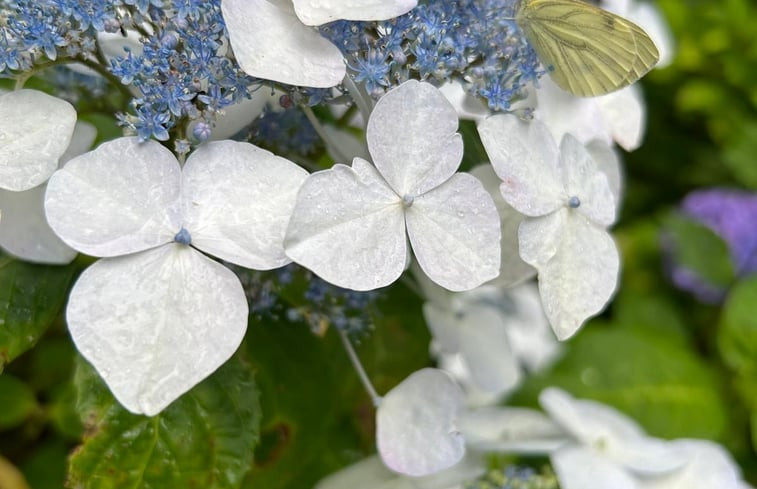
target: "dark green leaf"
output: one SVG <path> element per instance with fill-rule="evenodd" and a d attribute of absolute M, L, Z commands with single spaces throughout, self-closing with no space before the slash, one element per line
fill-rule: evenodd
<path fill-rule="evenodd" d="M 78 408 L 87 431 L 83 443 L 70 459 L 68 487 L 79 489 L 113 489 L 127 488 L 152 489 L 175 488 L 220 489 L 237 488 L 252 464 L 254 447 L 257 442 L 260 417 L 258 394 L 251 366 L 238 354 L 207 379 L 179 399 L 158 415 L 150 418 L 129 413 L 117 403 L 93 369 L 82 360 L 78 360 L 75 381 L 79 394 Z"/>
<path fill-rule="evenodd" d="M 732 369 L 742 375 L 756 375 L 757 369 L 757 277 L 752 277 L 738 283 L 730 292 L 723 310 L 722 318 L 718 332 L 718 346 L 725 363 Z"/>
<path fill-rule="evenodd" d="M 74 274 L 74 266 L 51 266 L 35 265 L 0 256 L 0 373 L 8 363 L 33 346 L 58 315 L 68 293 L 68 287 Z"/>
<path fill-rule="evenodd" d="M 14 427 L 20 424 L 34 412 L 37 407 L 37 402 L 34 394 L 30 388 L 24 383 L 16 378 L 6 374 L 0 375 L 0 429 L 5 429 Z"/>

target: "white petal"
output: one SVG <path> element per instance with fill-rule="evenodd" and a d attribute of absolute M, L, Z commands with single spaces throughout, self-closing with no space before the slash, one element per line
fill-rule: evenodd
<path fill-rule="evenodd" d="M 328 137 L 328 141 L 326 141 L 327 151 L 331 157 L 335 162 L 342 162 L 349 161 L 356 157 L 369 161 L 371 158 L 364 138 L 359 138 L 349 131 L 345 129 L 341 129 L 329 124 L 324 124 L 323 129 Z"/>
<path fill-rule="evenodd" d="M 423 306 L 423 314 L 434 341 L 438 342 L 438 347 L 443 351 L 449 353 L 456 353 L 460 351 L 460 337 L 461 333 L 459 323 L 461 314 L 449 309 L 442 308 L 431 302 L 426 302 Z"/>
<path fill-rule="evenodd" d="M 378 170 L 399 196 L 418 196 L 438 186 L 451 177 L 459 166 L 463 155 L 462 137 L 457 133 L 458 118 L 455 110 L 437 88 L 431 84 L 410 80 L 385 94 L 377 103 L 368 121 L 367 130 L 368 147 Z"/>
<path fill-rule="evenodd" d="M 500 191 L 501 181 L 489 164 L 475 166 L 471 171 L 472 175 L 481 181 L 487 191 L 492 197 L 500 217 L 501 235 L 501 256 L 499 276 L 491 283 L 498 286 L 507 287 L 515 285 L 535 276 L 536 270 L 522 260 L 518 252 L 518 228 L 526 216 L 518 212 L 506 203 Z"/>
<path fill-rule="evenodd" d="M 278 100 L 282 93 L 278 91 L 272 91 L 266 87 L 262 87 L 253 93 L 251 99 L 246 98 L 232 105 L 225 107 L 215 120 L 211 132 L 210 140 L 217 141 L 228 139 L 235 135 L 248 126 L 263 113 L 267 104 L 273 105 L 278 104 Z M 187 131 L 191 134 L 195 124 L 190 124 Z"/>
<path fill-rule="evenodd" d="M 559 339 L 564 340 L 573 335 L 586 319 L 602 311 L 616 289 L 619 270 L 619 254 L 613 238 L 604 230 L 591 223 L 579 213 L 562 210 L 551 216 L 560 215 L 564 217 L 540 218 L 524 221 L 519 231 L 521 255 L 524 260 L 537 268 L 540 294 L 546 315 Z M 555 221 L 562 221 L 562 225 L 555 226 Z"/>
<path fill-rule="evenodd" d="M 137 138 L 120 138 L 100 145 L 97 149 L 75 158 L 50 178 L 45 198 L 45 208 L 48 221 L 53 230 L 71 247 L 81 252 L 96 256 L 115 256 L 139 251 L 172 241 L 181 226 L 178 211 L 181 171 L 178 162 L 171 152 L 155 141 L 139 143 Z"/>
<path fill-rule="evenodd" d="M 742 489 L 748 487 L 741 479 L 741 471 L 731 456 L 722 446 L 707 440 L 682 439 L 670 442 L 682 454 L 686 456 L 688 462 L 684 467 L 665 476 L 651 479 L 644 485 L 644 489 Z"/>
<path fill-rule="evenodd" d="M 455 424 L 462 409 L 464 400 L 462 390 L 441 370 L 426 368 L 412 374 L 387 394 L 382 400 L 377 411 L 376 423 L 378 451 L 385 464 L 394 471 L 408 475 L 417 476 L 427 475 L 449 467 L 461 460 L 465 452 L 464 441 Z"/>
<path fill-rule="evenodd" d="M 417 0 L 293 0 L 295 11 L 302 22 L 308 25 L 320 25 L 340 19 L 347 20 L 361 20 L 365 21 L 390 19 L 406 13 L 417 5 Z"/>
<path fill-rule="evenodd" d="M 600 141 L 592 141 L 585 147 L 596 164 L 599 171 L 603 172 L 606 176 L 616 204 L 616 214 L 619 212 L 618 205 L 622 203 L 623 191 L 623 172 L 620 155 L 612 146 Z"/>
<path fill-rule="evenodd" d="M 72 137 L 77 117 L 75 109 L 67 102 L 39 91 L 24 89 L 0 95 L 0 188 L 15 191 L 28 190 L 46 181 L 58 166 L 59 160 L 66 150 Z"/>
<path fill-rule="evenodd" d="M 6 252 L 23 260 L 37 263 L 58 264 L 65 264 L 71 262 L 77 253 L 58 238 L 47 223 L 44 211 L 44 197 L 46 186 L 43 184 L 32 189 L 20 192 L 9 191 L 0 189 L 0 207 L 3 213 L 0 223 L 0 246 Z"/>
<path fill-rule="evenodd" d="M 470 175 L 461 173 L 455 175 L 442 185 L 416 199 L 405 212 L 408 232 L 414 253 L 422 269 L 433 281 L 452 291 L 468 290 L 498 276 L 500 264 L 500 239 L 499 218 L 493 201 L 480 182 Z"/>
<path fill-rule="evenodd" d="M 542 77 L 539 81 L 540 87 L 536 92 L 536 108 L 533 116 L 544 123 L 548 128 L 556 141 L 560 141 L 565 134 L 569 133 L 585 144 L 593 140 L 599 140 L 612 144 L 612 133 L 611 128 L 605 119 L 599 106 L 594 98 L 587 98 L 577 97 L 560 88 L 548 77 Z"/>
<path fill-rule="evenodd" d="M 594 99 L 598 104 L 603 116 L 611 131 L 614 140 L 626 151 L 633 151 L 641 145 L 644 133 L 646 118 L 646 110 L 641 90 L 639 85 L 634 84 L 623 89 Z"/>
<path fill-rule="evenodd" d="M 299 192 L 286 235 L 285 244 L 286 253 L 292 260 L 309 269 L 324 279 L 341 287 L 359 290 L 370 290 L 388 285 L 397 279 L 404 269 L 407 255 L 407 243 L 403 213 L 400 199 L 387 185 L 371 164 L 356 157 L 352 167 L 336 164 L 332 169 L 314 173 L 306 179 Z"/>
<path fill-rule="evenodd" d="M 458 324 L 460 331 L 460 352 L 471 374 L 472 380 L 479 389 L 483 391 L 498 394 L 504 393 L 512 389 L 520 382 L 522 375 L 520 367 L 510 345 L 505 325 L 501 313 L 496 308 L 486 304 L 472 304 L 464 312 Z"/>
<path fill-rule="evenodd" d="M 201 145 L 189 158 L 184 166 L 182 191 L 184 226 L 191 235 L 192 245 L 208 253 L 238 265 L 258 270 L 266 270 L 282 266 L 290 262 L 284 253 L 283 242 L 288 222 L 294 208 L 297 192 L 308 175 L 306 171 L 293 163 L 248 143 L 225 140 Z"/>
<path fill-rule="evenodd" d="M 637 440 L 623 440 L 615 450 L 608 452 L 608 456 L 617 462 L 635 473 L 644 476 L 654 476 L 666 474 L 685 465 L 688 458 L 682 451 L 671 442 L 651 437 L 644 437 Z"/>
<path fill-rule="evenodd" d="M 155 249 L 122 257 L 100 260 L 83 272 L 71 292 L 66 316 L 70 332 L 79 352 L 96 368 L 120 403 L 131 412 L 154 415 L 213 372 L 231 356 L 240 344 L 246 330 L 248 310 L 246 298 L 240 282 L 231 271 L 189 247 L 177 244 L 171 244 Z"/>
<path fill-rule="evenodd" d="M 609 453 L 614 451 L 627 442 L 636 442 L 644 439 L 645 435 L 642 429 L 635 421 L 611 407 L 592 400 L 576 399 L 561 389 L 552 387 L 543 390 L 539 396 L 539 401 L 542 407 L 553 420 L 585 446 L 595 447 Z"/>
<path fill-rule="evenodd" d="M 460 428 L 468 445 L 476 450 L 521 453 L 530 453 L 541 454 L 550 452 L 567 443 L 569 439 L 563 430 L 551 420 L 538 411 L 522 408 L 507 408 L 488 406 L 483 408 L 467 411 L 461 416 Z"/>
<path fill-rule="evenodd" d="M 591 155 L 582 144 L 569 134 L 563 137 L 560 147 L 560 162 L 566 189 L 569 197 L 578 197 L 580 204 L 576 210 L 597 224 L 608 227 L 614 221 L 616 213 L 615 200 L 606 175 L 599 171 Z"/>
<path fill-rule="evenodd" d="M 0 223 L 0 246 L 8 253 L 26 261 L 51 264 L 67 264 L 75 258 L 76 252 L 64 243 L 53 231 L 48 224 L 44 210 L 44 196 L 47 186 L 43 184 L 28 190 L 19 192 L 0 190 L 0 208 L 5 213 Z M 96 129 L 90 124 L 80 121 L 76 125 L 69 147 L 60 159 L 61 165 L 72 158 L 85 152 L 90 148 L 96 137 Z"/>
<path fill-rule="evenodd" d="M 558 167 L 558 148 L 546 127 L 538 121 L 525 122 L 513 115 L 503 114 L 488 118 L 479 124 L 478 131 L 484 146 L 496 173 L 502 181 L 500 189 L 505 200 L 518 211 L 529 216 L 540 216 L 553 211 L 564 204 L 566 197 Z"/>
<path fill-rule="evenodd" d="M 465 91 L 461 83 L 453 81 L 445 83 L 438 88 L 456 110 L 459 118 L 465 120 L 469 120 L 480 121 L 490 115 L 490 111 L 486 107 L 480 100 Z"/>
<path fill-rule="evenodd" d="M 389 489 L 389 484 L 402 477 L 386 468 L 378 456 L 372 456 L 365 459 L 361 460 L 330 475 L 319 481 L 316 485 L 314 489 L 354 489 L 358 487 L 365 489 Z"/>
<path fill-rule="evenodd" d="M 221 5 L 222 11 L 235 57 L 244 71 L 252 76 L 294 85 L 325 88 L 335 86 L 341 82 L 347 72 L 342 55 L 338 48 L 312 28 L 304 25 L 295 14 L 289 1 L 247 0 L 222 0 Z"/>
<path fill-rule="evenodd" d="M 560 449 L 551 455 L 551 461 L 559 482 L 561 489 L 638 489 L 639 485 L 635 479 L 612 461 L 594 453 L 590 450 L 582 447 L 571 446 Z"/>

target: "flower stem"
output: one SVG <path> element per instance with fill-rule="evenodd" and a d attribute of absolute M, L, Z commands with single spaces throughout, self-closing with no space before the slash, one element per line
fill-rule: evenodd
<path fill-rule="evenodd" d="M 381 401 L 381 399 L 370 380 L 346 333 L 342 330 L 338 330 L 341 339 L 348 356 L 357 373 L 360 380 L 371 399 L 373 403 L 374 407 L 378 407 Z"/>
<path fill-rule="evenodd" d="M 343 83 L 362 115 L 364 120 L 364 124 L 367 124 L 370 115 L 372 111 L 373 102 L 366 93 L 357 86 L 348 73 L 344 79 Z"/>
<path fill-rule="evenodd" d="M 342 163 L 349 164 L 350 160 L 349 157 L 344 154 L 336 143 L 327 132 L 313 111 L 312 108 L 302 103 L 301 108 L 316 132 L 324 142 L 328 148 L 331 148 L 335 155 Z"/>

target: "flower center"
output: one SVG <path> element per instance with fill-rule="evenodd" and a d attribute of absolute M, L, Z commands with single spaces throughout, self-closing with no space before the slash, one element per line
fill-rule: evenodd
<path fill-rule="evenodd" d="M 580 199 L 576 196 L 572 196 L 568 201 L 568 206 L 572 208 L 578 208 L 581 204 L 581 203 Z"/>
<path fill-rule="evenodd" d="M 415 198 L 414 196 L 407 194 L 402 197 L 402 203 L 403 207 L 408 208 L 412 206 Z"/>
<path fill-rule="evenodd" d="M 174 242 L 185 245 L 191 245 L 191 235 L 186 229 L 182 227 L 180 231 L 176 234 L 174 238 Z"/>

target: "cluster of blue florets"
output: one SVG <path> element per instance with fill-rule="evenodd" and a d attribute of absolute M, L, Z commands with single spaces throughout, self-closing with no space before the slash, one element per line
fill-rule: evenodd
<path fill-rule="evenodd" d="M 549 469 L 545 469 L 541 472 L 526 466 L 508 465 L 503 469 L 490 471 L 477 481 L 470 482 L 464 485 L 465 489 L 558 489 L 558 483 L 556 477 Z"/>
<path fill-rule="evenodd" d="M 438 85 L 453 79 L 463 82 L 470 94 L 486 99 L 491 110 L 507 110 L 512 102 L 520 98 L 525 86 L 543 74 L 538 58 L 513 21 L 515 0 L 428 0 L 405 15 L 386 22 L 359 22 L 337 21 L 321 28 L 321 32 L 343 51 L 356 80 L 364 84 L 369 93 L 378 97 L 387 89 L 412 78 L 425 80 Z"/>

